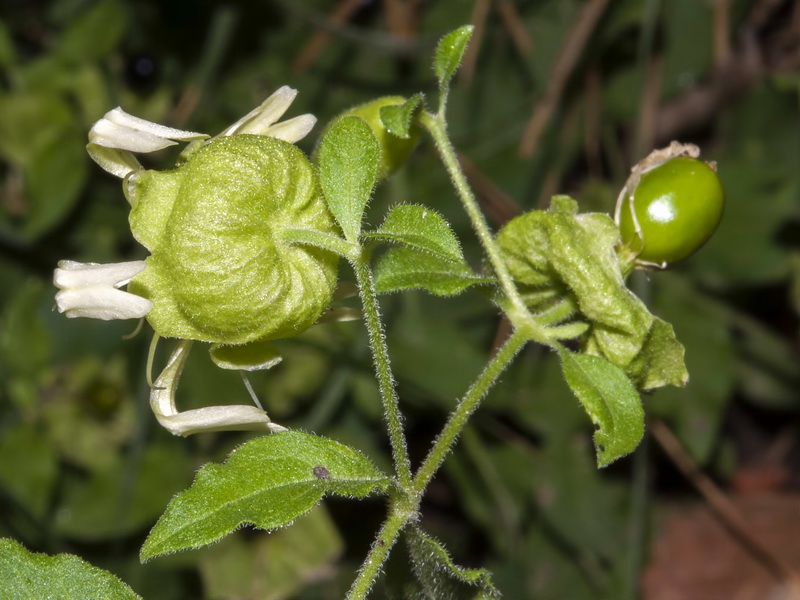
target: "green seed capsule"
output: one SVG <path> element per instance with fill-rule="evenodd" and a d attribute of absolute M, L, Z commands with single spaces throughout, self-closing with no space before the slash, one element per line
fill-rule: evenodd
<path fill-rule="evenodd" d="M 618 217 L 618 223 L 623 244 L 637 254 L 637 262 L 665 266 L 685 259 L 699 249 L 714 233 L 722 217 L 724 202 L 724 193 L 718 176 L 714 169 L 703 161 L 683 156 L 671 159 L 643 174 L 633 194 L 632 201 L 629 196 L 622 203 Z"/>

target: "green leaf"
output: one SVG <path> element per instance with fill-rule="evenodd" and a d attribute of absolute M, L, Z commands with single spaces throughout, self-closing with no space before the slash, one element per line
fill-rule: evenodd
<path fill-rule="evenodd" d="M 389 242 L 400 243 L 415 249 L 427 252 L 455 261 L 462 261 L 463 257 L 458 240 L 445 219 L 437 212 L 423 206 L 403 204 L 395 207 L 391 210 L 383 224 L 375 232 L 365 233 L 365 238 Z"/>
<path fill-rule="evenodd" d="M 208 464 L 199 471 L 191 487 L 174 498 L 146 540 L 140 554 L 143 562 L 161 555 L 208 545 L 247 524 L 263 529 L 274 529 L 290 525 L 295 519 L 311 510 L 326 494 L 354 497 L 363 497 L 375 491 L 385 490 L 391 481 L 358 451 L 329 439 L 295 431 L 287 431 L 247 442 L 234 451 L 223 465 Z"/>
<path fill-rule="evenodd" d="M 484 569 L 470 569 L 462 568 L 454 564 L 446 549 L 437 541 L 415 526 L 406 531 L 405 538 L 411 558 L 413 571 L 421 588 L 420 597 L 431 598 L 438 600 L 455 600 L 500 598 L 500 593 L 493 585 L 490 573 Z"/>
<path fill-rule="evenodd" d="M 51 502 L 53 488 L 56 483 L 58 472 L 56 452 L 51 439 L 38 428 L 26 423 L 19 423 L 0 436 L 0 488 L 28 511 L 34 518 L 44 519 Z"/>
<path fill-rule="evenodd" d="M 434 68 L 439 81 L 440 91 L 445 95 L 450 81 L 460 65 L 474 29 L 473 25 L 465 25 L 451 32 L 443 37 L 440 41 L 436 49 L 435 55 Z"/>
<path fill-rule="evenodd" d="M 321 185 L 330 210 L 336 219 L 348 241 L 356 241 L 360 233 L 364 211 L 376 182 L 381 150 L 378 142 L 368 124 L 361 117 L 347 116 L 332 124 L 323 138 L 318 153 Z"/>
<path fill-rule="evenodd" d="M 58 41 L 55 51 L 58 56 L 71 62 L 77 64 L 99 59 L 104 57 L 117 47 L 126 27 L 126 13 L 125 6 L 118 0 L 101 0 L 92 5 L 88 10 L 71 24 Z"/>
<path fill-rule="evenodd" d="M 626 368 L 626 372 L 639 390 L 644 391 L 654 390 L 668 385 L 682 387 L 688 382 L 689 376 L 684 361 L 684 347 L 676 338 L 672 325 L 656 317 L 640 352 Z"/>
<path fill-rule="evenodd" d="M 595 356 L 572 353 L 559 345 L 558 350 L 561 359 L 564 378 L 586 411 L 597 428 L 594 437 L 597 454 L 598 466 L 603 467 L 634 450 L 640 442 L 644 432 L 644 412 L 638 395 L 631 382 L 622 370 L 606 360 Z"/>
<path fill-rule="evenodd" d="M 410 139 L 412 134 L 411 129 L 414 115 L 423 102 L 424 96 L 421 94 L 416 94 L 401 104 L 383 106 L 380 110 L 380 119 L 385 129 L 392 134 L 403 139 Z"/>
<path fill-rule="evenodd" d="M 0 539 L 0 581 L 2 581 L 2 597 L 7 598 L 23 599 L 46 598 L 57 598 L 61 600 L 81 600 L 89 598 L 101 598 L 105 600 L 132 600 L 141 598 L 133 590 L 110 573 L 93 566 L 74 555 L 64 554 L 53 556 L 29 552 L 18 542 L 8 539 Z"/>
<path fill-rule="evenodd" d="M 270 369 L 283 359 L 273 344 L 267 341 L 255 341 L 247 344 L 232 346 L 218 344 L 212 345 L 209 351 L 211 358 L 217 366 L 224 369 L 249 371 Z"/>
<path fill-rule="evenodd" d="M 389 249 L 381 258 L 375 267 L 375 285 L 378 293 L 386 293 L 410 289 L 424 289 L 437 296 L 453 296 L 461 293 L 470 286 L 493 284 L 495 279 L 479 276 L 462 260 L 457 261 L 408 248 Z"/>

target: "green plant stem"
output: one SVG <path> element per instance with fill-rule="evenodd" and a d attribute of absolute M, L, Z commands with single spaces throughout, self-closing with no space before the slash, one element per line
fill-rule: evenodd
<path fill-rule="evenodd" d="M 547 344 L 549 339 L 546 330 L 533 319 L 518 291 L 501 255 L 500 250 L 467 181 L 446 131 L 446 124 L 440 114 L 435 116 L 425 111 L 420 111 L 419 123 L 428 130 L 433 139 L 440 157 L 448 172 L 452 182 L 497 277 L 503 292 L 511 305 L 506 309 L 507 316 L 516 329 L 527 331 L 528 339 Z"/>
<path fill-rule="evenodd" d="M 405 506 L 403 502 L 393 501 L 388 517 L 382 526 L 362 566 L 347 595 L 345 600 L 362 600 L 366 599 L 378 576 L 387 558 L 401 531 L 411 520 L 416 519 L 418 501 L 411 506 Z"/>
<path fill-rule="evenodd" d="M 403 490 L 410 490 L 412 481 L 410 463 L 405 440 L 401 414 L 390 364 L 390 360 L 382 323 L 371 269 L 366 254 L 352 262 L 360 292 L 373 359 L 385 413 L 394 462 L 399 484 Z"/>
<path fill-rule="evenodd" d="M 428 455 L 414 478 L 413 484 L 403 489 L 394 499 L 389 513 L 347 596 L 347 600 L 362 600 L 366 598 L 400 532 L 408 523 L 417 518 L 419 504 L 427 486 L 438 470 L 471 416 L 483 398 L 527 341 L 527 336 L 522 332 L 516 332 L 490 361 L 451 414 L 446 425 L 435 441 Z"/>
<path fill-rule="evenodd" d="M 421 496 L 427 486 L 441 465 L 470 418 L 482 399 L 488 392 L 516 355 L 528 341 L 528 337 L 524 331 L 516 331 L 490 361 L 451 414 L 444 428 L 435 441 L 429 453 L 416 474 L 413 482 L 415 495 Z"/>

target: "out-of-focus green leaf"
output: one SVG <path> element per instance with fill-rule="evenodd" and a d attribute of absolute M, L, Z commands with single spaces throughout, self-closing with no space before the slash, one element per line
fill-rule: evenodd
<path fill-rule="evenodd" d="M 693 290 L 689 281 L 666 274 L 662 280 L 657 280 L 653 297 L 654 309 L 673 324 L 678 337 L 686 346 L 686 361 L 690 377 L 688 385 L 680 390 L 667 388 L 659 391 L 646 402 L 648 409 L 669 419 L 683 444 L 700 464 L 705 464 L 714 448 L 722 423 L 722 415 L 730 397 L 736 373 L 735 350 L 727 318 L 710 303 L 704 302 L 701 294 Z"/>
<path fill-rule="evenodd" d="M 442 600 L 486 600 L 500 597 L 500 593 L 493 585 L 490 573 L 484 569 L 466 569 L 455 565 L 444 547 L 417 527 L 413 527 L 405 532 L 405 539 L 412 562 L 412 567 L 420 588 L 420 597 Z"/>
<path fill-rule="evenodd" d="M 362 118 L 349 116 L 339 119 L 330 126 L 323 137 L 318 153 L 318 159 L 321 185 L 329 208 L 339 224 L 347 240 L 356 241 L 361 231 L 363 214 L 376 182 L 381 149 L 369 126 Z"/>
<path fill-rule="evenodd" d="M 146 526 L 157 518 L 172 495 L 189 482 L 193 469 L 184 452 L 175 444 L 155 443 L 147 446 L 138 463 L 127 463 L 122 455 L 112 456 L 103 467 L 82 478 L 70 478 L 65 482 L 59 510 L 55 516 L 54 531 L 61 535 L 82 540 L 97 540 L 129 534 Z"/>
<path fill-rule="evenodd" d="M 41 152 L 25 171 L 26 187 L 26 211 L 24 229 L 28 236 L 37 238 L 59 224 L 75 204 L 85 184 L 87 172 L 87 157 L 84 150 L 83 140 L 73 131 L 65 131 L 62 137 Z"/>
<path fill-rule="evenodd" d="M 326 493 L 359 498 L 388 487 L 389 479 L 358 451 L 328 439 L 294 431 L 286 431 L 250 441 L 235 450 L 223 465 L 209 464 L 200 469 L 191 487 L 174 498 L 146 540 L 141 551 L 141 560 L 146 561 L 161 555 L 204 546 L 217 541 L 246 523 L 264 529 L 274 529 L 288 525 L 314 507 Z"/>
<path fill-rule="evenodd" d="M 10 33 L 5 23 L 0 22 L 0 68 L 6 69 L 12 66 L 16 59 L 16 53 Z"/>
<path fill-rule="evenodd" d="M 69 63 L 77 64 L 103 58 L 118 45 L 125 27 L 126 13 L 125 6 L 118 0 L 98 0 L 77 19 L 71 23 L 67 30 L 62 33 L 55 50 L 58 56 Z"/>
<path fill-rule="evenodd" d="M 582 354 L 575 354 L 561 347 L 559 349 L 564 377 L 597 428 L 594 436 L 597 452 L 598 466 L 603 467 L 634 450 L 638 445 L 644 433 L 644 413 L 639 396 L 628 378 L 622 370 L 606 360 L 599 357 Z"/>
<path fill-rule="evenodd" d="M 111 574 L 95 567 L 73 555 L 65 554 L 50 556 L 28 552 L 20 543 L 3 538 L 0 542 L 0 579 L 3 583 L 3 595 L 10 599 L 58 598 L 64 600 L 81 600 L 91 598 L 110 600 L 128 600 L 141 599 L 129 587 Z"/>
<path fill-rule="evenodd" d="M 686 268 L 714 287 L 733 287 L 774 282 L 786 277 L 790 269 L 790 250 L 787 236 L 780 234 L 788 221 L 797 216 L 800 181 L 796 174 L 800 158 L 800 146 L 797 142 L 797 132 L 800 128 L 800 113 L 797 109 L 796 94 L 781 92 L 763 83 L 722 118 L 726 147 L 709 158 L 718 161 L 718 170 L 726 196 L 725 212 L 719 227 L 709 242 L 686 264 Z"/>
<path fill-rule="evenodd" d="M 57 462 L 56 453 L 51 441 L 42 430 L 29 424 L 17 423 L 13 428 L 0 434 L 0 487 L 35 518 L 42 519 L 50 504 L 57 473 Z"/>
<path fill-rule="evenodd" d="M 235 597 L 246 598 L 250 597 L 262 600 L 281 600 L 293 598 L 311 581 L 326 579 L 334 572 L 334 561 L 343 550 L 343 543 L 334 523 L 323 507 L 319 507 L 297 520 L 291 527 L 249 539 L 238 536 L 231 536 L 214 545 L 201 558 L 200 567 L 207 595 L 212 598 Z"/>
<path fill-rule="evenodd" d="M 490 285 L 494 283 L 494 279 L 481 276 L 475 273 L 463 259 L 455 260 L 409 248 L 398 248 L 387 251 L 380 259 L 375 268 L 375 287 L 380 294 L 412 289 L 423 289 L 437 296 L 452 296 L 457 295 L 474 285 Z"/>
<path fill-rule="evenodd" d="M 399 243 L 415 249 L 427 252 L 455 261 L 463 260 L 460 244 L 448 224 L 440 214 L 433 210 L 423 206 L 411 205 L 399 205 L 392 209 L 381 226 L 373 232 L 364 234 L 365 238 L 395 243 Z"/>
<path fill-rule="evenodd" d="M 41 281 L 30 278 L 24 285 L 15 290 L 0 314 L 0 365 L 6 369 L 7 373 L 33 375 L 39 372 L 52 356 L 52 347 L 50 333 L 47 329 L 41 315 L 43 297 L 47 293 Z"/>

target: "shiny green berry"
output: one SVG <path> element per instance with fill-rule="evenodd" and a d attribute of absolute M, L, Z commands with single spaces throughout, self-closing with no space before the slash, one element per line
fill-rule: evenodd
<path fill-rule="evenodd" d="M 722 217 L 724 202 L 724 193 L 718 176 L 714 169 L 703 161 L 687 157 L 676 157 L 643 174 L 631 198 L 625 198 L 619 211 L 618 220 L 622 243 L 635 253 L 638 263 L 664 266 L 686 259 L 703 245 L 715 231 Z M 635 213 L 635 223 L 631 208 Z"/>

